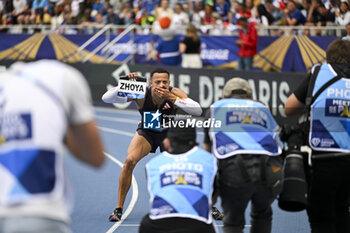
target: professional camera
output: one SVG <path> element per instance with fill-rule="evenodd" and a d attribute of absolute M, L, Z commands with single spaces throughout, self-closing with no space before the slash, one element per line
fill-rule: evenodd
<path fill-rule="evenodd" d="M 307 184 L 305 176 L 304 165 L 304 159 L 308 154 L 300 151 L 300 147 L 304 144 L 304 140 L 305 136 L 303 130 L 298 126 L 284 126 L 280 135 L 282 141 L 286 141 L 288 145 L 288 148 L 284 154 L 284 173 L 283 190 L 279 196 L 278 203 L 279 207 L 284 210 L 293 212 L 297 211 L 301 211 L 306 208 L 307 198 Z"/>

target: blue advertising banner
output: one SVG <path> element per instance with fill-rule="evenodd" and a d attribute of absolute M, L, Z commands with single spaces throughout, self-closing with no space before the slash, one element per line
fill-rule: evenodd
<path fill-rule="evenodd" d="M 51 59 L 55 59 L 70 63 L 80 62 L 105 41 L 111 41 L 118 36 L 117 34 L 107 37 L 104 35 L 99 37 L 90 44 L 79 54 L 77 49 L 93 36 L 90 35 L 32 34 L 34 35 L 20 34 L 0 34 L 0 59 L 21 60 L 29 60 L 46 58 Z M 258 40 L 258 53 L 254 58 L 254 69 L 266 71 L 296 71 L 300 72 L 309 71 L 314 64 L 324 62 L 326 57 L 325 52 L 327 47 L 336 37 L 327 36 L 321 37 L 293 36 L 283 36 L 279 37 L 267 36 L 261 36 Z M 89 57 L 88 61 L 92 63 L 105 63 L 109 58 L 112 64 L 119 64 L 125 60 L 130 58 L 137 64 L 160 64 L 156 49 L 159 38 L 157 35 L 134 35 L 128 34 L 123 37 L 115 44 L 109 48 L 100 50 L 94 55 Z M 200 38 L 202 43 L 201 56 L 204 66 L 212 66 L 226 68 L 235 68 L 237 64 L 237 58 L 238 48 L 234 42 L 239 38 L 231 36 L 201 36 Z"/>
<path fill-rule="evenodd" d="M 198 102 L 204 111 L 208 109 L 212 103 L 218 100 L 222 97 L 222 93 L 225 83 L 233 77 L 240 77 L 246 79 L 251 86 L 253 99 L 257 100 L 270 108 L 271 112 L 279 124 L 291 123 L 291 120 L 296 123 L 298 116 L 293 118 L 287 117 L 284 113 L 284 104 L 289 96 L 300 84 L 307 76 L 307 73 L 293 72 L 279 72 L 239 71 L 228 69 L 211 69 L 207 68 L 199 69 L 189 69 L 171 66 L 165 68 L 170 74 L 170 82 L 172 86 L 182 89 L 189 97 Z M 71 65 L 78 69 L 86 78 L 92 92 L 92 98 L 95 105 L 109 106 L 113 106 L 119 109 L 136 108 L 136 104 L 133 102 L 109 104 L 104 103 L 101 98 L 106 91 L 116 85 L 122 75 L 133 72 L 136 72 L 150 81 L 151 72 L 158 66 L 150 65 L 134 65 L 124 64 L 120 65 L 102 64 L 76 63 L 71 63 Z M 8 67 L 15 61 L 7 60 L 2 60 L 0 63 L 0 70 L 4 70 L 3 66 Z"/>
<path fill-rule="evenodd" d="M 235 44 L 235 42 L 238 38 L 237 37 L 221 36 L 203 36 L 200 38 L 202 43 L 201 48 L 201 55 L 202 61 L 204 66 L 212 65 L 213 66 L 218 66 L 226 64 L 232 61 L 236 61 L 238 58 L 237 54 L 238 52 L 238 48 Z"/>

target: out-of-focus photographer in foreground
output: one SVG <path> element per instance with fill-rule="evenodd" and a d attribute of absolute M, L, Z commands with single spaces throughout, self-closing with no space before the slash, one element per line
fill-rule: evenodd
<path fill-rule="evenodd" d="M 222 206 L 224 213 L 224 221 L 223 233 L 243 233 L 245 222 L 245 210 L 251 200 L 251 233 L 270 233 L 272 224 L 272 211 L 271 204 L 282 189 L 282 160 L 280 156 L 282 152 L 282 145 L 277 132 L 278 126 L 268 108 L 264 105 L 252 99 L 252 90 L 248 82 L 241 78 L 233 78 L 226 83 L 223 90 L 223 98 L 212 105 L 210 109 L 210 118 L 223 122 L 220 128 L 211 128 L 209 134 L 207 128 L 205 131 L 204 147 L 207 151 L 211 151 L 218 159 L 219 188 L 219 192 L 222 202 Z"/>
<path fill-rule="evenodd" d="M 308 198 L 307 211 L 311 228 L 313 233 L 350 233 L 350 227 L 349 203 L 350 191 L 350 114 L 349 110 L 350 100 L 350 42 L 345 40 L 339 40 L 337 39 L 328 46 L 326 53 L 327 62 L 318 66 L 314 66 L 310 75 L 291 95 L 287 100 L 285 107 L 285 113 L 288 115 L 300 114 L 304 108 L 309 113 L 308 122 L 309 129 L 307 143 L 312 148 L 312 165 L 307 166 L 308 188 Z"/>

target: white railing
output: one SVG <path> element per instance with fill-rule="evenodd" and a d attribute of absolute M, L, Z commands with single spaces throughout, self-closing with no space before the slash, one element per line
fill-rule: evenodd
<path fill-rule="evenodd" d="M 113 45 L 114 45 L 121 39 L 126 35 L 129 33 L 131 33 L 130 39 L 128 43 L 127 44 L 132 47 L 134 43 L 134 35 L 133 30 L 135 29 L 136 25 L 131 25 L 127 28 L 115 38 L 111 41 L 102 49 L 102 53 L 106 53 L 107 54 L 105 57 L 107 58 L 103 61 L 107 61 L 107 63 L 109 63 L 114 60 L 117 56 L 123 52 L 125 51 L 121 49 L 117 52 L 112 53 L 112 55 L 108 57 L 108 53 Z M 125 62 L 127 62 L 133 58 L 134 54 L 135 53 L 131 53 L 129 57 L 125 59 L 124 63 Z"/>
<path fill-rule="evenodd" d="M 342 32 L 344 31 L 345 33 L 345 27 L 343 26 L 326 26 L 328 27 L 322 26 L 269 26 L 267 27 L 263 26 L 259 26 L 257 27 L 259 35 L 274 35 L 274 33 L 277 33 L 282 32 L 282 34 L 286 36 L 295 35 L 300 35 L 321 36 L 335 36 L 339 37 L 342 36 Z"/>
<path fill-rule="evenodd" d="M 133 47 L 134 41 L 134 33 L 135 25 L 131 25 L 124 30 L 120 33 L 111 41 L 110 40 L 111 29 L 113 25 L 109 24 L 101 29 L 82 45 L 78 48 L 77 52 L 80 54 L 83 63 L 87 62 L 88 60 L 100 51 L 101 51 L 101 54 L 105 54 L 103 59 L 100 59 L 100 63 L 110 63 L 119 55 L 125 51 L 125 48 L 119 50 L 115 52 L 111 52 L 111 48 L 126 35 L 130 32 L 130 41 L 126 44 L 130 47 Z M 87 54 L 85 48 L 97 40 L 102 34 L 106 34 L 105 40 L 92 51 Z M 130 61 L 134 57 L 134 53 L 132 53 L 121 63 L 126 63 Z"/>
<path fill-rule="evenodd" d="M 7 25 L 8 33 L 31 33 L 38 32 L 46 34 L 58 33 L 63 34 L 93 34 L 93 36 L 78 48 L 77 52 L 82 57 L 82 62 L 86 62 L 95 55 L 100 52 L 100 63 L 111 63 L 119 55 L 127 50 L 132 51 L 129 56 L 122 61 L 122 63 L 133 62 L 135 52 L 133 50 L 135 34 L 144 34 L 152 31 L 150 27 L 142 27 L 138 25 L 133 25 L 123 26 L 110 24 L 103 27 L 95 27 L 92 25 L 87 26 L 75 25 L 63 25 L 55 29 L 50 26 L 52 25 Z M 305 34 L 313 36 L 318 34 L 323 35 L 330 35 L 340 37 L 345 29 L 340 26 L 315 27 L 305 26 L 269 26 L 267 27 L 257 26 L 258 33 L 260 36 L 267 35 L 274 35 L 278 36 L 282 35 L 287 36 L 301 35 Z M 234 36 L 238 35 L 237 26 L 231 25 L 231 27 L 224 28 L 222 25 L 215 27 L 203 27 L 198 30 L 200 34 L 214 35 L 218 36 L 223 35 L 229 35 Z M 85 48 L 105 33 L 104 41 L 97 46 L 93 51 L 89 52 Z M 114 50 L 113 46 L 128 33 L 130 33 L 130 40 L 126 45 L 119 48 Z M 109 40 L 112 34 L 117 35 L 113 40 Z"/>
<path fill-rule="evenodd" d="M 79 53 L 82 59 L 82 62 L 86 62 L 87 61 L 94 55 L 108 44 L 110 39 L 110 30 L 111 26 L 110 24 L 105 26 L 92 37 L 79 47 L 77 52 Z M 84 49 L 93 42 L 99 37 L 104 34 L 105 33 L 106 33 L 106 37 L 104 41 L 86 56 L 84 54 Z"/>
<path fill-rule="evenodd" d="M 336 36 L 340 37 L 345 30 L 345 26 L 329 26 L 325 27 L 321 26 L 256 26 L 259 36 L 274 35 L 300 35 L 304 34 L 313 36 L 317 35 L 324 36 Z M 20 33 L 31 34 L 35 32 L 38 32 L 46 34 L 52 33 L 69 34 L 94 34 L 99 31 L 102 27 L 92 25 L 61 25 L 57 27 L 53 27 L 52 25 L 6 25 L 7 33 Z M 221 35 L 234 36 L 238 35 L 237 27 L 233 25 L 226 27 L 222 25 L 208 25 L 206 26 L 200 26 L 198 30 L 200 34 L 216 35 L 217 36 Z M 141 26 L 134 24 L 135 34 L 143 34 L 152 33 L 152 29 L 151 26 Z M 131 25 L 109 25 L 109 31 L 113 34 L 117 34 Z"/>

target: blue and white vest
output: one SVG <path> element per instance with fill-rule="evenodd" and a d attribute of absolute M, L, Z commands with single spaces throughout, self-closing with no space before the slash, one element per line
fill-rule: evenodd
<path fill-rule="evenodd" d="M 350 114 L 349 110 L 350 100 L 350 79 L 342 78 L 331 85 L 319 95 L 311 106 L 310 125 L 309 144 L 313 150 L 319 151 L 348 152 L 350 151 Z M 322 65 L 316 79 L 313 91 L 313 95 L 328 81 L 338 75 L 329 64 L 322 64 Z"/>
<path fill-rule="evenodd" d="M 72 200 L 71 191 L 64 168 L 64 158 L 66 151 L 64 140 L 69 124 L 80 125 L 93 120 L 93 111 L 90 101 L 90 95 L 87 83 L 81 74 L 71 67 L 53 60 L 42 60 L 26 64 L 17 63 L 11 66 L 10 70 L 0 74 L 0 218 L 12 216 L 25 215 L 35 216 L 69 222 L 70 218 L 69 212 L 72 208 Z"/>
<path fill-rule="evenodd" d="M 64 148 L 62 144 L 66 131 L 68 123 L 61 102 L 61 97 L 55 93 L 50 93 L 52 85 L 47 85 L 39 78 L 25 74 L 18 77 L 11 74 L 7 76 L 7 73 L 3 80 L 10 80 L 0 84 L 0 96 L 4 102 L 0 110 L 0 197 L 0 206 L 5 205 L 7 206 L 40 201 L 48 201 L 63 192 L 63 172 L 62 168 Z M 25 103 L 21 102 L 21 95 L 22 88 L 24 93 L 31 93 L 25 97 L 26 99 Z M 57 85 L 62 84 L 57 81 Z M 20 85 L 21 89 L 17 89 Z"/>
<path fill-rule="evenodd" d="M 181 154 L 172 154 L 165 152 L 160 154 L 148 162 L 146 166 L 148 181 L 148 188 L 150 195 L 151 210 L 149 215 L 151 219 L 160 219 L 174 217 L 192 218 L 207 223 L 212 223 L 212 217 L 210 213 L 211 199 L 215 177 L 217 170 L 217 162 L 214 156 L 201 148 L 195 147 L 188 152 Z"/>
<path fill-rule="evenodd" d="M 282 151 L 282 144 L 277 133 L 278 126 L 268 108 L 264 105 L 255 101 L 247 99 L 233 99 L 223 99 L 216 102 L 211 106 L 211 117 L 217 121 L 221 121 L 221 128 L 211 128 L 210 133 L 213 143 L 212 150 L 215 156 L 219 159 L 224 159 L 239 154 L 263 154 L 271 156 L 280 155 Z"/>

